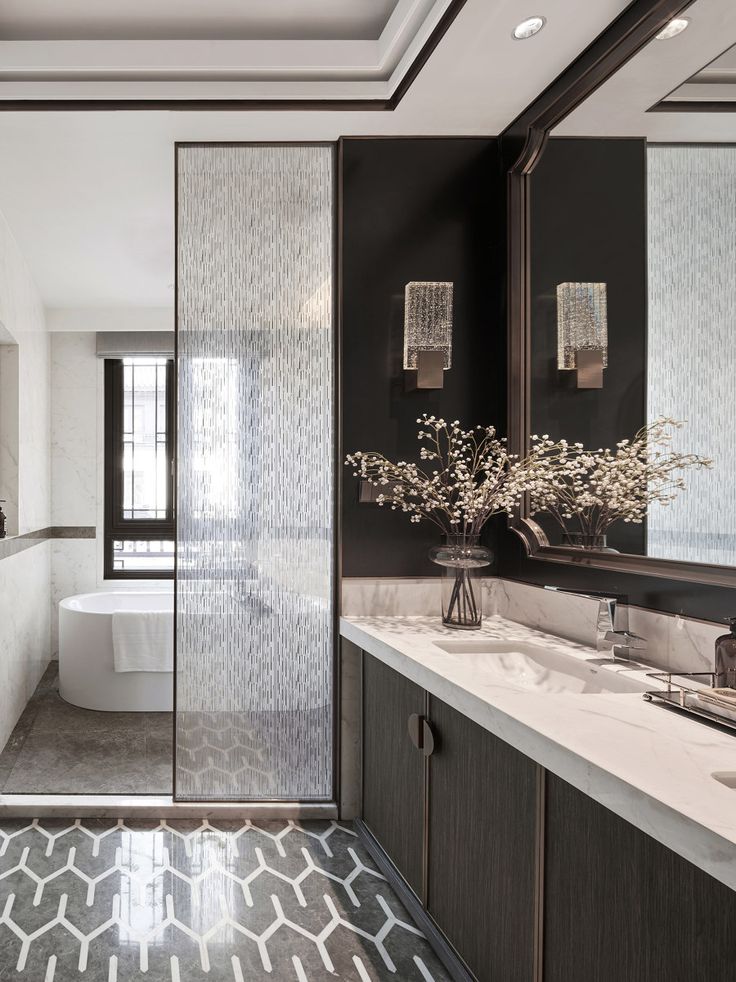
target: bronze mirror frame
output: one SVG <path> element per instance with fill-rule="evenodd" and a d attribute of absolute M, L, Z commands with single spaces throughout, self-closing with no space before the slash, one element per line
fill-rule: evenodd
<path fill-rule="evenodd" d="M 688 8 L 694 0 L 635 0 L 502 135 L 502 148 L 507 169 L 508 357 L 508 439 L 511 452 L 524 456 L 527 452 L 531 417 L 531 386 L 530 365 L 531 331 L 530 224 L 531 176 L 544 150 L 549 133 L 557 124 L 653 39 L 666 23 Z M 586 567 L 736 588 L 736 568 L 618 553 L 611 553 L 551 545 L 541 527 L 528 514 L 526 505 L 522 504 L 519 514 L 508 524 L 522 539 L 527 556 L 535 559 Z"/>

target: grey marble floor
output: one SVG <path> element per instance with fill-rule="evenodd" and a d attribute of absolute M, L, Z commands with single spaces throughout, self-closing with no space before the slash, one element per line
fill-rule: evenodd
<path fill-rule="evenodd" d="M 173 722 L 171 713 L 131 713 L 97 712 L 77 708 L 63 701 L 58 692 L 58 670 L 55 661 L 48 668 L 0 755 L 0 789 L 3 793 L 170 794 L 172 789 L 172 760 Z"/>
<path fill-rule="evenodd" d="M 339 978 L 356 982 L 447 982 L 448 976 L 350 827 L 333 822 L 233 823 L 45 820 L 0 822 L 0 982 L 145 982 L 325 982 Z"/>

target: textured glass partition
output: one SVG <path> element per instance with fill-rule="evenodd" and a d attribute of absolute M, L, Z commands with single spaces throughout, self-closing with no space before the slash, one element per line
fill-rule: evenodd
<path fill-rule="evenodd" d="M 648 555 L 676 560 L 736 566 L 736 535 L 733 530 L 736 511 L 736 484 L 733 479 L 736 440 L 731 403 L 736 293 L 736 146 L 650 146 L 647 151 L 648 181 L 649 317 L 647 383 L 649 420 L 660 414 L 687 421 L 686 427 L 674 435 L 674 450 L 697 453 L 714 459 L 714 469 L 689 472 L 686 476 L 687 489 L 666 507 L 654 506 L 648 518 Z"/>
<path fill-rule="evenodd" d="M 233 146 L 179 146 L 177 157 L 178 378 L 176 792 L 178 799 L 325 799 L 332 795 L 333 577 L 333 156 L 331 148 L 319 146 Z"/>

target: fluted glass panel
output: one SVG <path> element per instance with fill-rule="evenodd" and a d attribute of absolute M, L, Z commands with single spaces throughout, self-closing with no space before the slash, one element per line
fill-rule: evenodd
<path fill-rule="evenodd" d="M 179 799 L 325 799 L 332 795 L 333 553 L 333 156 L 330 148 L 317 146 L 197 146 L 178 149 L 178 379 L 176 793 Z"/>
<path fill-rule="evenodd" d="M 732 411 L 734 331 L 736 320 L 736 147 L 662 146 L 648 149 L 649 332 L 648 337 L 648 419 L 663 415 L 687 421 L 687 425 L 675 434 L 673 448 L 714 458 L 714 469 L 686 472 L 687 488 L 667 507 L 654 505 L 648 519 L 648 555 L 671 559 L 736 566 L 736 483 L 733 477 L 733 463 L 736 458 L 736 432 Z"/>

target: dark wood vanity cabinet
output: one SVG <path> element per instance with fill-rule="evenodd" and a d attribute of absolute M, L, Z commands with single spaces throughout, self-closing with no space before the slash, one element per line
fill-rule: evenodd
<path fill-rule="evenodd" d="M 424 714 L 425 696 L 422 689 L 375 658 L 363 655 L 363 796 L 362 816 L 365 823 L 415 892 L 420 896 L 423 890 L 424 758 L 410 740 L 407 722 L 410 715 Z"/>
<path fill-rule="evenodd" d="M 736 925 L 736 893 L 567 783 L 548 773 L 546 780 L 544 982 L 728 982 L 736 980 L 736 953 L 733 942 Z"/>
<path fill-rule="evenodd" d="M 536 806 L 538 766 L 502 741 L 366 653 L 363 657 L 363 821 L 480 982 L 533 982 Z M 428 757 L 411 741 L 408 723 L 412 713 L 429 719 L 434 745 Z"/>
<path fill-rule="evenodd" d="M 478 982 L 701 982 L 736 982 L 736 893 L 666 847 L 371 656 L 363 655 L 363 820 L 433 920 Z M 426 716 L 432 732 L 431 753 L 427 756 L 409 738 L 409 715 Z M 468 978 L 458 960 L 454 976 Z"/>
<path fill-rule="evenodd" d="M 532 982 L 534 955 L 536 797 L 539 768 L 528 758 L 443 702 L 431 697 L 428 712 L 435 738 L 434 751 L 429 759 L 428 886 L 427 909 L 480 982 Z"/>

